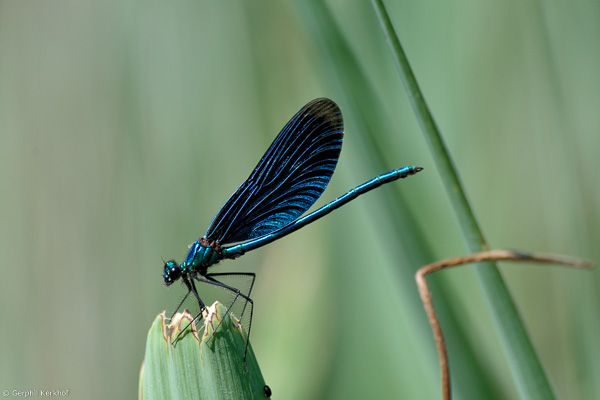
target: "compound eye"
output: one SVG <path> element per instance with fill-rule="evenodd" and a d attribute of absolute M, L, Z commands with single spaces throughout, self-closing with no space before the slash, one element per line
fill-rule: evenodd
<path fill-rule="evenodd" d="M 169 286 L 176 281 L 181 277 L 181 270 L 175 261 L 171 260 L 166 262 L 164 266 L 164 273 L 163 277 L 165 286 Z"/>

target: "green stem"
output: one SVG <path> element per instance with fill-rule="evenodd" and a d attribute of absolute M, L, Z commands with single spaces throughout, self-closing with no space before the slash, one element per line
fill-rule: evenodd
<path fill-rule="evenodd" d="M 243 358 L 246 342 L 245 334 L 239 322 L 228 313 L 223 305 L 217 302 L 206 310 L 210 311 L 204 317 L 204 329 L 197 332 L 193 317 L 187 312 L 176 314 L 168 327 L 164 312 L 157 316 L 148 334 L 145 358 L 140 375 L 139 400 L 166 399 L 264 399 L 270 397 L 270 390 L 266 386 L 251 346 L 249 346 L 246 361 Z"/>
<path fill-rule="evenodd" d="M 470 253 L 489 249 L 468 201 L 457 171 L 438 128 L 428 107 L 384 6 L 381 0 L 371 0 L 376 12 L 417 118 L 434 159 L 443 184 L 456 215 L 466 248 Z M 481 288 L 518 390 L 523 399 L 551 399 L 555 398 L 547 378 L 508 290 L 495 264 L 489 261 L 484 268 L 479 268 L 475 270 Z"/>

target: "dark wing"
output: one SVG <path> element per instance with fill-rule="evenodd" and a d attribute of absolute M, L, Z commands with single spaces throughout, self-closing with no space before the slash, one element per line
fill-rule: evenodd
<path fill-rule="evenodd" d="M 249 177 L 225 203 L 213 220 L 205 235 L 209 241 L 218 240 L 221 244 L 225 244 L 245 241 L 266 235 L 288 225 L 307 211 L 321 195 L 327 186 L 335 169 L 341 150 L 343 134 L 343 121 L 341 111 L 334 101 L 324 98 L 320 98 L 312 101 L 303 107 L 285 126 L 273 142 Z"/>

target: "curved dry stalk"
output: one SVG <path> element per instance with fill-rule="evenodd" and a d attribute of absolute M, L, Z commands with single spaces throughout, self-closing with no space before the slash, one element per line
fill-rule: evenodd
<path fill-rule="evenodd" d="M 565 256 L 546 254 L 528 253 L 510 250 L 492 250 L 475 253 L 470 255 L 451 258 L 433 263 L 422 267 L 416 272 L 415 277 L 420 296 L 422 300 L 428 319 L 432 329 L 438 352 L 441 372 L 442 395 L 442 399 L 447 400 L 451 399 L 450 381 L 447 352 L 441 328 L 437 317 L 434 310 L 430 292 L 425 279 L 425 275 L 447 268 L 465 264 L 486 261 L 520 261 L 544 263 L 558 264 L 580 268 L 591 268 L 593 264 L 587 261 L 581 259 Z"/>

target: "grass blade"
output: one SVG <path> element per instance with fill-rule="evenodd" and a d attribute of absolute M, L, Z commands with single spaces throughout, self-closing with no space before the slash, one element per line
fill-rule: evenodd
<path fill-rule="evenodd" d="M 381 0 L 372 0 L 372 2 L 389 45 L 411 103 L 437 166 L 438 171 L 458 221 L 466 248 L 470 252 L 488 250 L 488 246 L 467 199 L 464 189 L 444 141 L 429 109 L 398 38 L 394 30 L 386 10 Z M 539 360 L 508 290 L 495 264 L 488 261 L 487 266 L 475 270 L 489 310 L 519 392 L 523 399 L 551 399 L 555 397 Z"/>

